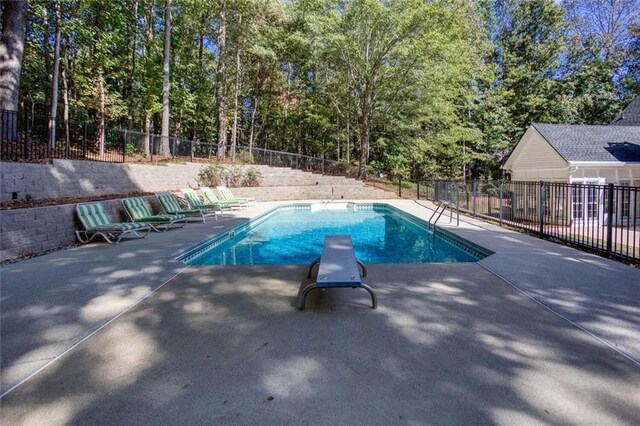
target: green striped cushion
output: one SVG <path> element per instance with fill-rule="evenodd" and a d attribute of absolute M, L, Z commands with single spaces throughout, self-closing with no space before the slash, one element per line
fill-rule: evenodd
<path fill-rule="evenodd" d="M 89 228 L 92 230 L 101 231 L 99 230 L 106 231 L 126 231 L 138 229 L 143 228 L 148 228 L 148 224 L 144 223 L 134 223 L 129 222 L 125 223 L 114 223 L 106 225 L 100 225 Z"/>
<path fill-rule="evenodd" d="M 99 226 L 106 226 L 111 224 L 111 222 L 107 215 L 103 205 L 100 203 L 87 203 L 83 204 L 79 204 L 75 207 L 79 218 L 86 229 L 93 228 Z"/>
<path fill-rule="evenodd" d="M 141 198 L 129 198 L 122 201 L 124 205 L 131 217 L 135 221 L 139 221 L 149 217 L 153 216 L 152 212 L 148 209 L 143 199 Z"/>
<path fill-rule="evenodd" d="M 196 191 L 183 191 L 183 194 L 192 208 L 197 208 L 201 206 L 203 204 L 199 196 L 194 192 Z"/>
<path fill-rule="evenodd" d="M 218 202 L 220 201 L 213 191 L 211 189 L 207 188 L 208 189 L 201 188 L 202 191 L 204 196 L 210 201 L 213 202 Z"/>
<path fill-rule="evenodd" d="M 183 210 L 179 204 L 175 196 L 171 194 L 158 194 L 157 197 L 159 201 L 162 205 L 164 209 L 167 213 L 179 212 Z"/>
<path fill-rule="evenodd" d="M 172 222 L 178 220 L 183 219 L 187 216 L 181 214 L 179 215 L 155 215 L 143 217 L 136 219 L 137 221 L 150 222 Z"/>

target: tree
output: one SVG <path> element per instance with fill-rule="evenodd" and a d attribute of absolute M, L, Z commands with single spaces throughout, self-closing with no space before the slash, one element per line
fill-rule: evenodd
<path fill-rule="evenodd" d="M 21 71 L 25 36 L 25 18 L 26 2 L 21 0 L 15 1 L 3 1 L 1 5 L 2 17 L 2 32 L 0 38 L 0 55 L 3 59 L 0 65 L 0 109 L 14 111 L 18 110 Z"/>
<path fill-rule="evenodd" d="M 170 116 L 169 103 L 170 81 L 171 42 L 171 14 L 172 0 L 165 0 L 165 13 L 164 36 L 163 72 L 162 114 L 162 131 L 161 136 L 162 142 L 161 144 L 160 155 L 166 157 L 171 156 L 169 141 L 169 124 Z"/>
<path fill-rule="evenodd" d="M 633 26 L 640 25 L 640 0 L 568 0 L 562 3 L 567 12 L 570 34 L 566 75 L 567 91 L 570 99 L 566 108 L 573 112 L 572 122 L 595 124 L 605 124 L 610 122 L 624 105 L 627 97 L 624 77 L 632 66 Z"/>
<path fill-rule="evenodd" d="M 226 0 L 219 1 L 219 7 L 217 27 L 217 48 L 218 58 L 216 74 L 216 93 L 217 115 L 217 155 L 218 159 L 224 159 L 227 138 L 226 115 L 226 23 Z"/>
<path fill-rule="evenodd" d="M 523 0 L 514 6 L 498 31 L 497 38 L 497 50 L 498 72 L 497 96 L 509 115 L 509 122 L 504 124 L 506 134 L 511 146 L 515 145 L 526 128 L 533 122 L 558 122 L 564 119 L 563 107 L 560 101 L 563 88 L 558 78 L 566 39 L 566 27 L 563 10 L 551 0 Z"/>
<path fill-rule="evenodd" d="M 60 5 L 58 1 L 54 1 L 55 27 L 55 40 L 53 73 L 52 86 L 52 92 L 50 112 L 49 123 L 49 147 L 53 149 L 56 145 L 56 135 L 57 113 L 59 83 L 60 61 L 60 46 L 61 40 L 60 19 L 61 21 L 60 12 Z"/>
<path fill-rule="evenodd" d="M 346 4 L 344 10 L 340 12 L 336 32 L 330 43 L 337 76 L 346 70 L 350 88 L 355 94 L 358 118 L 360 154 L 358 177 L 363 180 L 366 176 L 367 166 L 370 156 L 370 141 L 373 116 L 380 102 L 380 96 L 387 85 L 400 81 L 416 63 L 415 55 L 410 55 L 410 51 L 416 52 L 418 45 L 422 40 L 421 35 L 424 29 L 426 5 L 421 2 L 401 1 L 388 2 L 388 6 L 375 0 L 356 0 Z"/>

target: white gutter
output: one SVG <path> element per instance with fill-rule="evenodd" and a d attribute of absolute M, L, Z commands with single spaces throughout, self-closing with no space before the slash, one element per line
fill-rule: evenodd
<path fill-rule="evenodd" d="M 582 167 L 596 167 L 600 168 L 605 167 L 622 167 L 628 165 L 640 165 L 640 162 L 631 162 L 609 161 L 605 162 L 601 161 L 568 161 L 569 166 Z"/>

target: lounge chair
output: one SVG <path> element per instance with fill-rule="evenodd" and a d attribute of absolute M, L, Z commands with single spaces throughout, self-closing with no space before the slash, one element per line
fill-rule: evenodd
<path fill-rule="evenodd" d="M 142 198 L 136 197 L 122 200 L 124 208 L 132 222 L 141 222 L 148 223 L 154 231 L 160 231 L 159 226 L 163 226 L 162 230 L 165 231 L 171 228 L 183 227 L 187 221 L 187 217 L 183 214 L 164 214 L 154 215 Z"/>
<path fill-rule="evenodd" d="M 234 201 L 238 203 L 243 206 L 250 206 L 256 204 L 256 198 L 246 198 L 248 197 L 240 198 L 234 197 L 231 191 L 225 186 L 217 186 L 217 189 L 221 195 L 224 200 L 229 201 Z"/>
<path fill-rule="evenodd" d="M 217 221 L 217 214 L 215 210 L 202 208 L 198 209 L 185 209 L 181 207 L 176 196 L 167 192 L 155 193 L 155 195 L 166 214 L 182 214 L 188 217 L 201 217 L 203 222 L 207 222 L 205 216 L 214 215 Z"/>
<path fill-rule="evenodd" d="M 312 290 L 318 288 L 338 288 L 342 287 L 355 288 L 363 288 L 370 294 L 372 302 L 372 308 L 377 309 L 377 298 L 372 288 L 361 281 L 359 266 L 362 270 L 362 276 L 366 276 L 366 269 L 363 263 L 356 259 L 352 244 L 352 238 L 348 235 L 339 235 L 337 236 L 325 236 L 322 254 L 321 257 L 313 261 L 309 268 L 309 278 L 314 265 L 319 264 L 316 282 L 308 285 L 300 289 L 298 297 L 298 308 L 302 310 L 305 306 L 305 300 L 308 293 Z"/>
<path fill-rule="evenodd" d="M 242 207 L 239 201 L 233 200 L 220 200 L 212 189 L 208 187 L 199 187 L 203 195 L 204 199 L 210 203 L 214 204 L 218 204 L 223 208 L 227 207 L 233 209 L 241 209 Z"/>
<path fill-rule="evenodd" d="M 222 214 L 223 209 L 220 203 L 204 203 L 200 196 L 193 189 L 189 188 L 181 189 L 181 191 L 188 204 L 191 209 L 202 209 L 219 210 Z"/>
<path fill-rule="evenodd" d="M 88 243 L 98 236 L 102 236 L 107 242 L 118 244 L 125 235 L 133 234 L 135 237 L 142 238 L 146 237 L 152 228 L 149 224 L 145 223 L 123 222 L 112 222 L 101 202 L 90 202 L 88 203 L 80 203 L 76 205 L 76 213 L 85 230 L 76 230 L 75 232 L 79 241 L 83 243 Z M 142 235 L 137 232 L 147 231 Z"/>

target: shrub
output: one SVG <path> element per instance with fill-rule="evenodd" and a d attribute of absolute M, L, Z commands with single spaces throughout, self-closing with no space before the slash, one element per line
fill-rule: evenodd
<path fill-rule="evenodd" d="M 245 172 L 242 183 L 242 186 L 249 187 L 255 187 L 260 185 L 262 178 L 262 174 L 258 168 L 252 167 L 248 167 Z"/>
<path fill-rule="evenodd" d="M 248 186 L 252 187 L 259 186 L 262 180 L 262 174 L 259 169 L 252 167 L 247 168 L 235 165 L 225 167 L 219 164 L 210 164 L 201 168 L 196 179 L 200 186 L 209 186 L 213 187 L 224 184 L 230 187 L 235 187 Z"/>
<path fill-rule="evenodd" d="M 214 187 L 225 183 L 227 172 L 225 167 L 219 164 L 210 164 L 201 168 L 198 174 L 197 181 L 200 186 L 207 186 Z"/>
<path fill-rule="evenodd" d="M 244 171 L 242 166 L 237 166 L 233 165 L 226 168 L 226 185 L 230 187 L 241 187 L 244 179 Z"/>
<path fill-rule="evenodd" d="M 242 151 L 237 153 L 236 158 L 238 161 L 249 164 L 253 164 L 254 162 L 254 158 L 252 153 L 248 151 Z"/>

